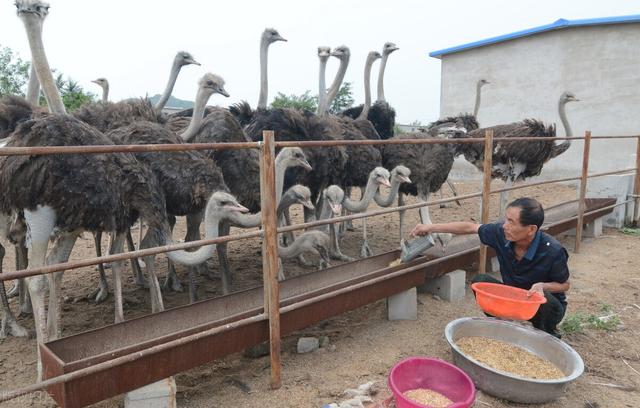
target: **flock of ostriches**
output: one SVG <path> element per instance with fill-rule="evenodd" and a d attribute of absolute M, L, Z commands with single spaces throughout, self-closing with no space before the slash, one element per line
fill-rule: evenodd
<path fill-rule="evenodd" d="M 85 230 L 94 234 L 99 255 L 101 232 L 110 234 L 110 254 L 123 252 L 125 241 L 133 249 L 129 228 L 137 221 L 147 230 L 139 245 L 142 249 L 172 243 L 172 230 L 176 216 L 187 216 L 187 240 L 200 239 L 200 223 L 205 223 L 206 238 L 229 234 L 231 226 L 245 228 L 260 226 L 259 154 L 255 149 L 95 154 L 15 155 L 0 158 L 0 234 L 15 244 L 18 269 L 33 268 L 67 261 L 78 236 Z M 286 40 L 274 29 L 265 29 L 260 40 L 261 90 L 256 110 L 244 102 L 227 108 L 206 106 L 213 93 L 228 96 L 222 77 L 207 72 L 198 82 L 194 108 L 166 116 L 162 112 L 183 65 L 198 64 L 188 52 L 179 52 L 173 63 L 170 78 L 162 98 L 154 106 L 145 98 L 110 103 L 108 81 L 102 77 L 94 82 L 103 88 L 103 101 L 88 103 L 69 115 L 66 111 L 48 64 L 42 40 L 42 27 L 50 7 L 40 0 L 16 0 L 17 14 L 24 24 L 32 55 L 32 69 L 26 98 L 9 95 L 0 100 L 0 136 L 7 147 L 209 143 L 260 141 L 264 130 L 273 130 L 278 141 L 485 137 L 477 121 L 481 87 L 489 82 L 478 80 L 474 112 L 433 122 L 425 133 L 394 135 L 395 112 L 384 97 L 383 78 L 388 57 L 399 48 L 387 42 L 381 52 L 369 52 L 364 69 L 365 103 L 336 115 L 327 113 L 344 79 L 350 57 L 349 47 L 317 47 L 320 66 L 318 111 L 314 112 L 267 107 L 267 57 L 270 44 Z M 364 212 L 373 200 L 380 206 L 390 206 L 397 196 L 400 205 L 406 193 L 425 201 L 444 184 L 456 156 L 461 155 L 482 170 L 483 144 L 407 144 L 280 149 L 276 157 L 277 216 L 281 223 L 290 222 L 289 206 L 303 204 L 306 220 L 325 219 L 347 212 Z M 11 291 L 21 295 L 20 311 L 33 313 L 38 344 L 60 337 L 61 272 L 28 278 Z M 493 152 L 493 175 L 510 183 L 539 174 L 544 163 L 568 149 L 570 142 L 496 143 Z M 285 236 L 278 248 L 281 258 L 297 257 L 308 266 L 304 253 L 319 254 L 319 267 L 325 267 L 331 259 L 352 260 L 340 251 L 338 228 L 326 227 Z M 230 290 L 231 272 L 224 245 L 209 245 L 192 252 L 174 251 L 166 254 L 171 262 L 188 266 L 190 299 L 196 300 L 195 273 L 207 273 L 206 262 L 217 248 L 223 294 Z M 555 136 L 555 128 L 532 118 L 519 122 L 492 127 L 495 137 Z M 162 294 L 151 256 L 140 262 L 148 270 L 145 279 L 137 262 L 132 262 L 137 284 L 149 286 L 153 312 L 163 310 Z M 27 335 L 10 310 L 4 285 L 0 285 L 3 315 L 0 335 Z M 112 263 L 116 323 L 123 320 L 122 282 L 123 261 Z M 341 62 L 336 77 L 328 89 L 325 83 L 325 68 L 331 55 Z M 576 98 L 566 91 L 559 100 L 559 113 L 567 136 L 572 136 L 563 106 Z M 376 101 L 372 105 L 370 87 L 371 67 L 380 58 Z M 101 267 L 100 284 L 93 296 L 96 301 L 107 299 L 107 280 Z M 165 284 L 176 290 L 182 289 L 172 264 Z M 364 222 L 361 256 L 370 256 Z M 421 222 L 430 222 L 427 206 L 420 209 Z M 359 199 L 351 199 L 350 190 L 357 187 L 362 191 Z M 46 99 L 46 109 L 38 106 L 40 90 Z M 387 195 L 380 191 L 381 184 L 389 187 Z M 40 358 L 37 375 L 41 376 Z"/>

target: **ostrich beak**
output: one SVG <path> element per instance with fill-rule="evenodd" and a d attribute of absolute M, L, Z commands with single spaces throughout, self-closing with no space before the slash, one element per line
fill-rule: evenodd
<path fill-rule="evenodd" d="M 97 84 L 99 84 L 97 80 L 91 80 L 90 82 Z"/>
<path fill-rule="evenodd" d="M 382 185 L 389 187 L 390 187 L 390 184 L 388 179 L 384 177 L 381 176 L 377 178 L 377 182 Z"/>
<path fill-rule="evenodd" d="M 329 265 L 330 261 L 330 259 L 328 251 L 325 247 L 321 245 L 317 245 L 315 248 L 323 261 L 328 265 Z"/>
<path fill-rule="evenodd" d="M 330 206 L 334 215 L 340 215 L 342 210 L 342 205 L 340 204 L 334 204 L 330 203 Z"/>
<path fill-rule="evenodd" d="M 299 162 L 300 164 L 305 170 L 310 171 L 312 170 L 312 166 L 310 165 L 306 159 L 300 159 Z"/>
<path fill-rule="evenodd" d="M 217 92 L 222 95 L 226 97 L 229 97 L 230 96 L 224 88 L 220 87 Z"/>
<path fill-rule="evenodd" d="M 188 64 L 191 64 L 199 66 L 201 66 L 201 63 L 200 63 L 194 59 L 188 59 L 184 61 Z"/>
<path fill-rule="evenodd" d="M 315 208 L 311 201 L 308 199 L 300 202 L 305 207 L 311 210 L 314 210 Z"/>
<path fill-rule="evenodd" d="M 411 181 L 409 177 L 405 176 L 399 176 L 399 179 L 401 183 L 411 183 Z"/>
<path fill-rule="evenodd" d="M 235 205 L 228 208 L 232 211 L 243 213 L 245 213 L 249 212 L 249 209 L 239 204 Z"/>
<path fill-rule="evenodd" d="M 287 39 L 283 38 L 282 36 L 278 35 L 279 36 L 275 37 L 274 41 L 280 41 L 287 42 Z"/>

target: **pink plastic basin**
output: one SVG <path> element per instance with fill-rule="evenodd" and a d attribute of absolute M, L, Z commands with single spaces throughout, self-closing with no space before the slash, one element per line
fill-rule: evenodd
<path fill-rule="evenodd" d="M 388 380 L 389 386 L 394 395 L 397 408 L 420 408 L 431 407 L 410 400 L 403 396 L 404 392 L 414 389 L 421 388 L 431 389 L 445 396 L 454 402 L 447 408 L 466 408 L 471 407 L 475 400 L 475 387 L 470 377 L 463 371 L 457 367 L 440 359 L 424 357 L 409 357 L 397 363 L 391 370 Z"/>

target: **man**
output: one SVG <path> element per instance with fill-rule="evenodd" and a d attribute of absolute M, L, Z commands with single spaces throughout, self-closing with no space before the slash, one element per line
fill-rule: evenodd
<path fill-rule="evenodd" d="M 530 293 L 537 292 L 545 296 L 547 302 L 541 306 L 535 316 L 530 320 L 535 327 L 559 338 L 556 327 L 565 314 L 567 304 L 565 294 L 570 288 L 567 252 L 556 239 L 539 230 L 544 220 L 544 212 L 539 202 L 531 198 L 520 198 L 507 205 L 505 221 L 481 225 L 470 222 L 455 222 L 440 224 L 418 224 L 411 232 L 412 236 L 436 233 L 468 234 L 477 233 L 482 243 L 493 248 L 496 252 L 500 267 L 502 282 L 486 274 L 478 274 L 471 282 L 487 282 L 500 283 L 528 290 Z"/>

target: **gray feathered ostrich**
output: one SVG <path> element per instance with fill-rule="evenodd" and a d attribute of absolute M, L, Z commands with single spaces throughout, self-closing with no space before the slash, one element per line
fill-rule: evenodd
<path fill-rule="evenodd" d="M 102 101 L 85 104 L 73 112 L 73 116 L 103 132 L 115 129 L 119 127 L 126 126 L 137 121 L 147 121 L 159 123 L 165 123 L 165 119 L 161 112 L 164 105 L 170 96 L 180 70 L 184 65 L 195 64 L 199 65 L 188 52 L 181 51 L 176 54 L 173 62 L 170 76 L 163 94 L 157 104 L 153 106 L 148 98 L 129 99 L 121 101 L 115 103 Z"/>
<path fill-rule="evenodd" d="M 102 77 L 91 81 L 92 82 L 96 84 L 102 88 L 102 95 L 101 100 L 104 104 L 105 103 L 109 101 L 109 83 L 107 79 Z"/>
<path fill-rule="evenodd" d="M 109 231 L 113 237 L 110 253 L 121 253 L 125 230 L 138 215 L 147 222 L 154 237 L 150 237 L 150 241 L 171 242 L 164 199 L 159 185 L 153 174 L 130 154 L 118 154 L 11 156 L 0 162 L 0 212 L 23 211 L 30 238 L 29 269 L 66 261 L 80 232 L 84 230 L 92 231 Z M 40 119 L 29 120 L 19 125 L 10 137 L 9 147 L 91 145 L 112 145 L 111 140 L 97 130 L 66 114 L 48 64 L 42 43 L 42 23 L 48 12 L 48 4 L 35 0 L 16 0 L 17 13 L 25 26 L 36 71 L 52 114 Z M 52 275 L 40 275 L 27 278 L 33 308 L 38 345 L 60 336 L 60 284 L 62 272 Z M 231 195 L 217 191 L 208 200 L 206 213 L 207 237 L 216 232 L 219 219 L 235 211 L 246 211 Z M 198 264 L 210 257 L 215 246 L 205 246 L 194 252 L 176 251 L 167 254 L 175 262 L 186 264 Z M 123 320 L 121 285 L 122 260 L 113 264 L 116 299 L 116 321 Z M 47 256 L 48 241 L 55 228 L 58 234 L 53 248 Z M 49 284 L 49 307 L 47 312 L 45 305 L 46 280 Z M 38 379 L 42 374 L 42 364 L 38 358 Z"/>
<path fill-rule="evenodd" d="M 545 163 L 563 153 L 570 147 L 571 141 L 567 140 L 555 145 L 555 141 L 507 142 L 494 142 L 492 176 L 494 178 L 500 178 L 505 181 L 505 187 L 510 187 L 517 181 L 539 175 Z M 531 119 L 525 119 L 524 121 L 478 129 L 467 133 L 466 137 L 484 138 L 486 130 L 493 130 L 495 138 L 541 137 L 556 137 L 556 126 L 547 126 L 539 120 Z M 460 149 L 467 160 L 479 169 L 483 169 L 484 151 L 482 144 L 463 144 Z M 564 128 L 566 137 L 574 136 L 566 115 L 566 104 L 575 101 L 579 101 L 572 92 L 562 92 L 558 102 L 558 113 Z M 500 215 L 504 214 L 508 198 L 508 192 L 502 192 L 501 196 Z"/>
<path fill-rule="evenodd" d="M 395 111 L 385 99 L 383 83 L 387 60 L 391 53 L 399 49 L 394 43 L 388 42 L 383 45 L 382 58 L 379 70 L 377 86 L 377 100 L 370 108 L 368 112 L 366 118 L 372 123 L 381 139 L 388 139 L 394 136 L 395 116 Z M 361 117 L 364 105 L 360 105 L 352 108 L 347 109 L 340 114 L 353 118 Z"/>

